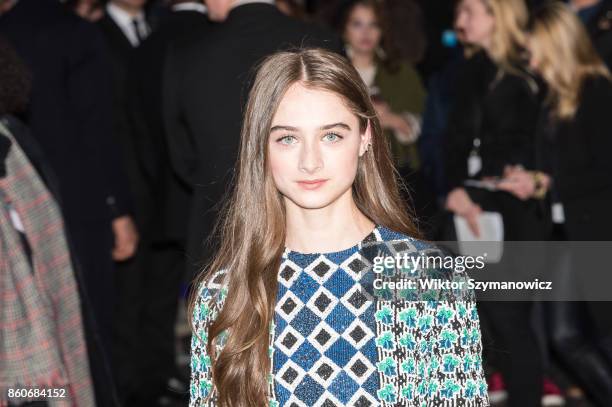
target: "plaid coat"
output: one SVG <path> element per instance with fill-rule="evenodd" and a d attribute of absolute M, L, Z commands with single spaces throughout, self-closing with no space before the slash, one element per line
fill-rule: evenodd
<path fill-rule="evenodd" d="M 64 227 L 59 209 L 31 164 L 8 130 L 0 122 L 0 139 L 9 140 L 11 144 L 4 162 L 4 174 L 0 174 L 0 406 L 8 405 L 8 389 L 65 387 L 68 399 L 47 399 L 50 406 L 95 406 L 93 391 L 82 324 L 80 301 L 64 233 Z M 23 228 L 23 234 L 32 254 L 27 256 L 22 238 L 16 227 L 9 208 L 19 215 Z M 13 400 L 18 403 L 26 400 Z"/>

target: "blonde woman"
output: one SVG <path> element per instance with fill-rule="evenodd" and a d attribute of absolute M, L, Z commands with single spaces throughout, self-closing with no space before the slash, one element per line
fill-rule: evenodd
<path fill-rule="evenodd" d="M 191 406 L 356 406 L 489 405 L 486 384 L 483 378 L 478 314 L 470 292 L 448 301 L 376 300 L 361 289 L 369 265 L 378 262 L 366 253 L 395 253 L 417 256 L 437 253 L 434 247 L 421 240 L 401 200 L 389 149 L 365 85 L 347 60 L 329 52 L 314 49 L 277 53 L 266 59 L 260 67 L 251 90 L 244 117 L 236 185 L 219 225 L 219 248 L 217 255 L 196 283 L 190 310 L 193 318 Z M 440 277 L 454 280 L 458 276 L 451 270 Z"/>
<path fill-rule="evenodd" d="M 548 86 L 547 106 L 549 134 L 541 135 L 540 155 L 547 174 L 530 174 L 515 168 L 511 182 L 502 186 L 517 196 L 536 195 L 550 187 L 550 175 L 554 179 L 553 198 L 556 203 L 561 204 L 567 236 L 571 240 L 608 240 L 612 224 L 612 215 L 609 209 L 612 202 L 612 162 L 608 154 L 612 147 L 611 126 L 609 121 L 612 86 L 609 72 L 594 48 L 583 26 L 567 7 L 561 4 L 552 4 L 541 8 L 534 16 L 529 38 L 530 64 L 533 70 L 539 73 Z"/>
<path fill-rule="evenodd" d="M 532 68 L 542 76 L 549 88 L 542 129 L 538 135 L 538 160 L 540 172 L 529 172 L 519 169 L 510 169 L 507 182 L 499 186 L 524 199 L 547 193 L 553 203 L 553 211 L 560 231 L 555 240 L 565 238 L 571 241 L 587 241 L 609 240 L 612 226 L 612 161 L 609 156 L 612 149 L 612 126 L 610 122 L 610 107 L 612 103 L 612 85 L 609 72 L 596 52 L 581 22 L 564 4 L 548 4 L 535 12 L 529 29 L 528 44 Z M 612 397 L 612 322 L 608 302 L 588 301 L 583 303 L 573 302 L 557 302 L 548 304 L 547 312 L 554 348 L 597 406 L 608 406 Z M 572 271 L 581 276 L 580 284 L 601 284 L 601 269 L 592 269 L 581 265 L 582 259 L 574 256 Z M 585 336 L 585 326 L 594 334 Z M 590 292 L 588 288 L 582 288 L 586 296 Z"/>
<path fill-rule="evenodd" d="M 504 177 L 506 168 L 515 167 L 533 168 L 534 140 L 540 102 L 536 81 L 529 75 L 524 58 L 524 29 L 529 17 L 523 0 L 463 0 L 458 3 L 455 25 L 462 34 L 469 56 L 457 80 L 456 105 L 451 110 L 447 126 L 446 161 L 446 176 L 448 184 L 446 207 L 450 213 L 447 239 L 453 239 L 452 229 L 454 216 L 464 217 L 474 234 L 479 235 L 478 220 L 483 211 L 499 213 L 502 217 L 504 241 L 544 240 L 548 235 L 548 218 L 542 209 L 542 203 L 536 199 L 522 200 L 508 192 L 497 189 L 497 183 Z M 485 333 L 485 343 L 493 343 L 490 353 L 506 384 L 509 406 L 534 407 L 541 405 L 542 381 L 542 365 L 540 351 L 530 322 L 532 302 L 497 302 L 489 301 L 480 303 L 483 314 L 492 328 Z M 525 268 L 512 263 L 515 256 L 508 255 L 507 250 L 502 264 L 491 268 L 514 278 Z M 484 187 L 466 186 L 468 180 Z"/>

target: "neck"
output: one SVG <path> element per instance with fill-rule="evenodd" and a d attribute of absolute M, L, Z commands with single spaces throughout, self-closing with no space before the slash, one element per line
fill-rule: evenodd
<path fill-rule="evenodd" d="M 132 6 L 123 2 L 111 0 L 111 3 L 115 6 L 119 8 L 127 13 L 132 17 L 136 17 L 138 15 L 142 12 L 142 8 L 138 7 Z"/>
<path fill-rule="evenodd" d="M 364 215 L 357 207 L 352 197 L 352 188 L 333 203 L 324 208 L 318 209 L 302 209 L 285 197 L 286 213 L 286 246 L 293 250 L 304 253 L 331 252 L 339 251 L 351 247 L 361 240 L 371 232 L 375 224 Z"/>
<path fill-rule="evenodd" d="M 371 52 L 366 53 L 353 51 L 351 57 L 351 61 L 354 66 L 358 68 L 369 68 L 375 64 L 374 59 L 374 53 L 369 53 Z"/>
<path fill-rule="evenodd" d="M 601 1 L 602 0 L 571 0 L 570 3 L 572 7 L 576 10 L 579 10 L 595 5 Z"/>

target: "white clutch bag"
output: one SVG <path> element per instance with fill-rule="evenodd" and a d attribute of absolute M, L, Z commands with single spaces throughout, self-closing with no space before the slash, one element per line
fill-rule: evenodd
<path fill-rule="evenodd" d="M 475 236 L 470 229 L 465 218 L 457 215 L 454 216 L 454 222 L 460 254 L 464 256 L 484 256 L 485 263 L 498 263 L 501 259 L 503 252 L 504 229 L 502 215 L 496 212 L 482 212 L 478 219 L 478 223 L 480 236 Z"/>

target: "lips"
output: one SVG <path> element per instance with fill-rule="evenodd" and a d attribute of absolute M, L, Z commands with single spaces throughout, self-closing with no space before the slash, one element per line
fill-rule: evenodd
<path fill-rule="evenodd" d="M 368 39 L 364 39 L 360 41 L 360 46 L 365 48 L 369 48 L 369 47 L 373 46 L 373 41 L 372 41 Z"/>
<path fill-rule="evenodd" d="M 314 190 L 319 188 L 323 185 L 324 185 L 327 180 L 325 179 L 318 179 L 314 180 L 309 180 L 299 181 L 297 182 L 300 187 L 307 190 Z"/>

